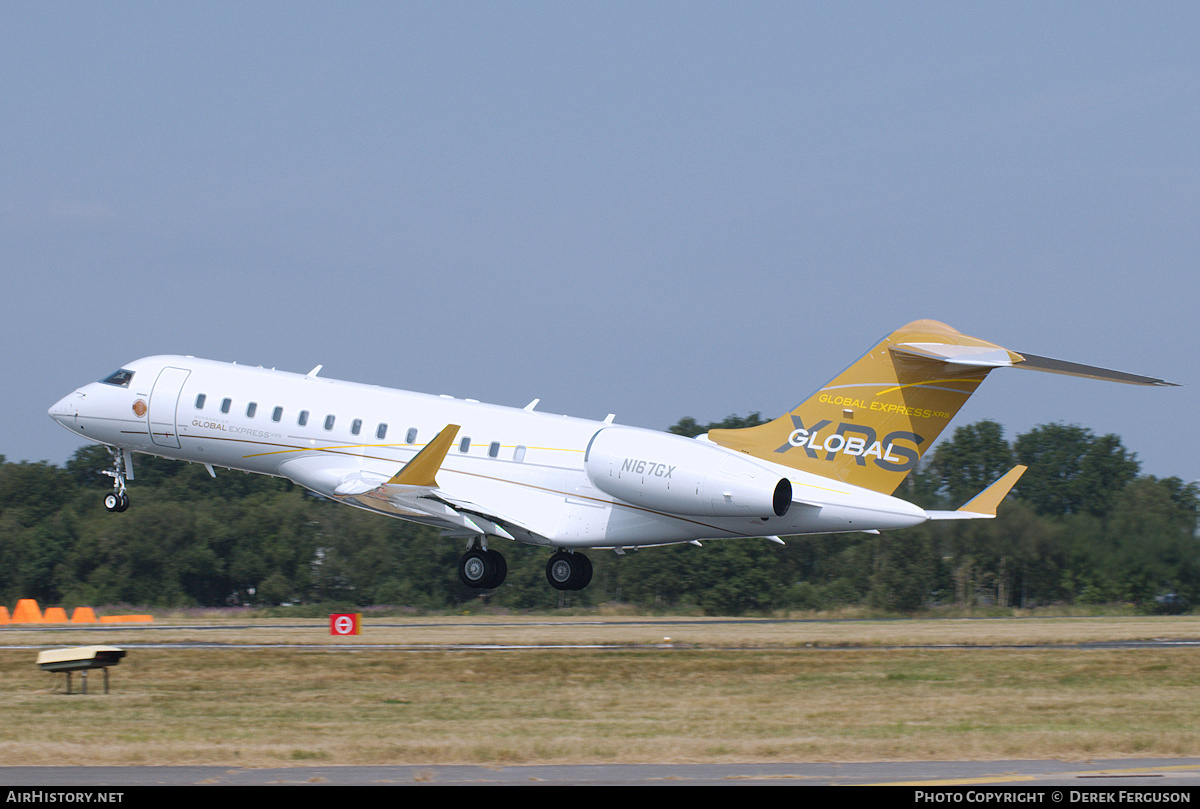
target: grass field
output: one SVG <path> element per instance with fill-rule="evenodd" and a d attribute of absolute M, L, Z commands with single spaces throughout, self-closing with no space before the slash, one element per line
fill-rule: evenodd
<path fill-rule="evenodd" d="M 1200 641 L 1200 617 L 1001 620 L 746 622 L 461 617 L 380 620 L 355 638 L 330 638 L 325 621 L 190 619 L 177 627 L 161 620 L 153 631 L 118 627 L 102 630 L 0 629 L 0 764 L 226 764 L 230 765 L 659 762 L 1193 756 L 1200 752 L 1200 649 L 1161 647 L 1136 649 L 1080 647 L 1071 644 L 1163 638 Z M 86 644 L 124 645 L 130 654 L 111 674 L 112 693 L 102 695 L 100 674 L 92 674 L 89 695 L 64 695 L 64 677 L 39 671 L 33 662 L 39 649 Z M 185 648 L 190 643 L 237 644 L 245 648 Z M 504 649 L 450 648 L 449 644 L 504 645 Z M 544 648 L 549 644 L 593 645 L 588 648 Z"/>

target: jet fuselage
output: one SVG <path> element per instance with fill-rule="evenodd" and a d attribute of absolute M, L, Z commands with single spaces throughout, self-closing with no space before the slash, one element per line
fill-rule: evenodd
<path fill-rule="evenodd" d="M 447 424 L 461 425 L 457 438 L 438 472 L 439 487 L 466 512 L 479 511 L 511 527 L 521 540 L 562 547 L 639 547 L 722 537 L 744 537 L 889 529 L 917 525 L 927 518 L 922 510 L 902 500 L 737 453 L 706 441 L 597 421 L 255 367 L 180 356 L 156 356 L 136 360 L 105 381 L 88 384 L 65 397 L 50 409 L 50 415 L 65 427 L 93 441 L 138 452 L 218 467 L 283 477 L 329 498 L 449 529 L 458 527 L 434 514 L 401 514 L 374 506 L 370 500 L 337 492 L 348 481 L 384 482 L 402 468 Z M 705 475 L 704 463 L 742 465 L 738 472 L 789 481 L 794 502 L 781 517 L 776 510 L 704 503 L 671 511 L 652 502 L 637 502 L 640 483 L 627 484 L 628 500 L 612 496 L 595 484 L 596 469 L 589 475 L 588 445 L 603 433 L 606 444 L 640 446 L 644 451 L 627 453 L 624 464 L 649 482 L 695 487 L 685 473 Z"/>

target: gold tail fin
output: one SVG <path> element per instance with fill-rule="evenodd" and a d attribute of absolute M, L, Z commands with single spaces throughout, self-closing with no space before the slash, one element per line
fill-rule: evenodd
<path fill-rule="evenodd" d="M 900 328 L 787 415 L 752 428 L 710 431 L 709 439 L 722 446 L 791 467 L 888 494 L 895 490 L 993 367 L 1014 366 L 1024 358 L 997 345 L 962 334 L 947 325 L 931 320 L 919 320 Z"/>

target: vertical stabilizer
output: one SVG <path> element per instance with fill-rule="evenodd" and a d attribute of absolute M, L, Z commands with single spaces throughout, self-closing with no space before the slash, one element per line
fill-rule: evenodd
<path fill-rule="evenodd" d="M 789 413 L 766 424 L 750 428 L 710 431 L 709 439 L 722 446 L 808 472 L 889 494 L 895 490 L 961 407 L 993 368 L 1020 364 L 1022 357 L 997 345 L 961 333 L 939 321 L 918 320 L 897 330 Z"/>

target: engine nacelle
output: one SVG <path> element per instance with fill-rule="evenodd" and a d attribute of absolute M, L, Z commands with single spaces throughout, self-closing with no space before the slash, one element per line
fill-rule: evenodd
<path fill-rule="evenodd" d="M 609 495 L 635 505 L 678 514 L 727 517 L 783 517 L 791 506 L 792 490 L 790 482 L 747 457 L 685 437 L 630 428 L 610 427 L 598 431 L 589 443 L 584 462 L 586 474 L 595 487 Z"/>

